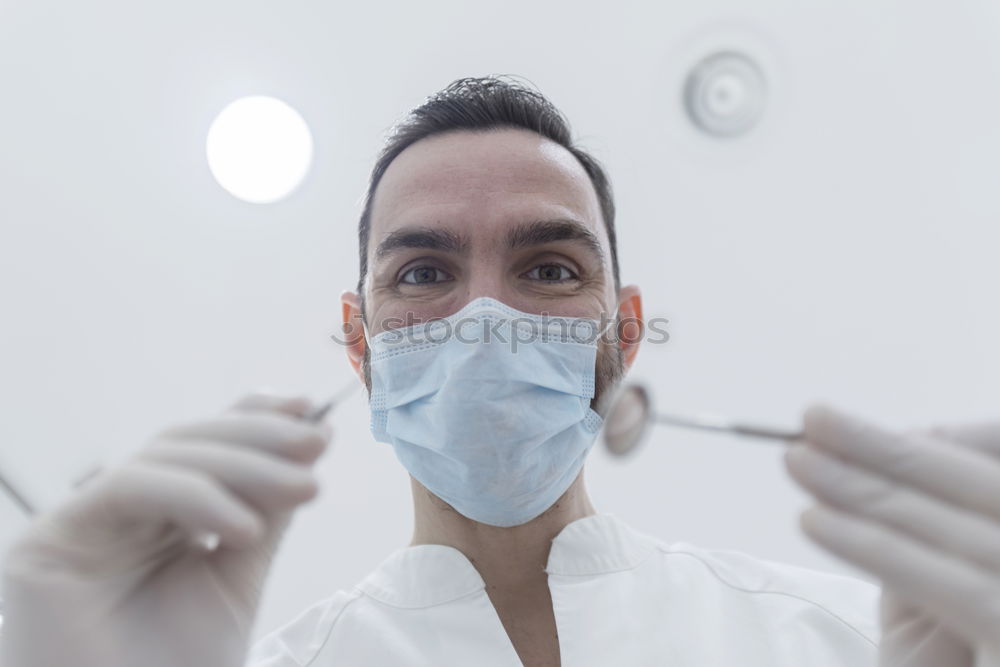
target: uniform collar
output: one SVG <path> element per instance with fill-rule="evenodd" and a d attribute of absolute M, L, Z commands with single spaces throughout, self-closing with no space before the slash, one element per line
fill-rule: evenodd
<path fill-rule="evenodd" d="M 477 570 L 462 552 L 451 546 L 429 544 L 404 547 L 396 550 L 356 586 L 374 599 L 396 607 L 417 608 L 446 603 L 484 589 L 485 585 Z M 550 575 L 586 576 L 619 571 L 634 568 L 654 552 L 656 547 L 650 538 L 634 530 L 609 513 L 599 513 L 570 522 L 553 538 L 545 571 Z"/>
<path fill-rule="evenodd" d="M 637 566 L 656 550 L 656 546 L 651 538 L 634 530 L 610 513 L 600 513 L 577 520 L 566 525 L 553 541 L 545 571 L 551 575 L 567 575 L 571 576 L 594 575 L 631 569 Z"/>

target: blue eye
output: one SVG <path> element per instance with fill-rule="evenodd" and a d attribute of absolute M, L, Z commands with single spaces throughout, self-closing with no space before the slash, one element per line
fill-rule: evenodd
<path fill-rule="evenodd" d="M 410 284 L 432 284 L 452 279 L 447 273 L 434 267 L 423 266 L 413 268 L 405 272 L 401 277 L 400 282 Z"/>
<path fill-rule="evenodd" d="M 578 278 L 574 273 L 564 266 L 557 264 L 541 264 L 525 274 L 533 279 L 549 282 L 561 282 Z"/>

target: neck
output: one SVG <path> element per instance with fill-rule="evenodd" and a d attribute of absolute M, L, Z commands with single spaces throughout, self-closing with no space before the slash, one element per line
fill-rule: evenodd
<path fill-rule="evenodd" d="M 597 513 L 586 492 L 582 470 L 564 494 L 545 512 L 525 524 L 511 527 L 497 527 L 475 521 L 460 514 L 450 505 L 435 496 L 411 476 L 415 516 L 414 534 L 410 546 L 425 544 L 437 544 L 455 547 L 466 556 L 484 579 L 488 589 L 512 592 L 547 586 L 546 566 L 552 539 L 569 523 Z"/>

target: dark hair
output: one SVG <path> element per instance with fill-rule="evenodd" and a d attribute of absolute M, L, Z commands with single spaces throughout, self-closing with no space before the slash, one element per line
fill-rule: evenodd
<path fill-rule="evenodd" d="M 613 274 L 616 288 L 620 286 L 615 227 L 615 208 L 611 184 L 599 162 L 573 143 L 569 123 L 557 108 L 539 92 L 514 82 L 506 81 L 504 76 L 458 78 L 410 112 L 393 127 L 373 169 L 359 224 L 360 266 L 358 292 L 364 304 L 363 283 L 368 267 L 367 256 L 371 222 L 371 209 L 376 189 L 391 162 L 410 145 L 424 138 L 457 130 L 485 131 L 504 127 L 525 128 L 559 144 L 573 154 L 585 169 L 596 191 L 609 240 Z"/>

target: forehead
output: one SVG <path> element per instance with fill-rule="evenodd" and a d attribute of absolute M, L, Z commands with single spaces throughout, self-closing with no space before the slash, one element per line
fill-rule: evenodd
<path fill-rule="evenodd" d="M 526 129 L 505 129 L 484 132 L 456 131 L 423 139 L 406 148 L 388 167 L 376 191 L 373 203 L 370 251 L 380 238 L 400 227 L 417 224 L 465 231 L 474 242 L 477 236 L 490 235 L 522 222 L 537 219 L 570 217 L 577 219 L 597 234 L 604 245 L 608 244 L 596 193 L 585 170 L 575 157 L 562 146 Z"/>

